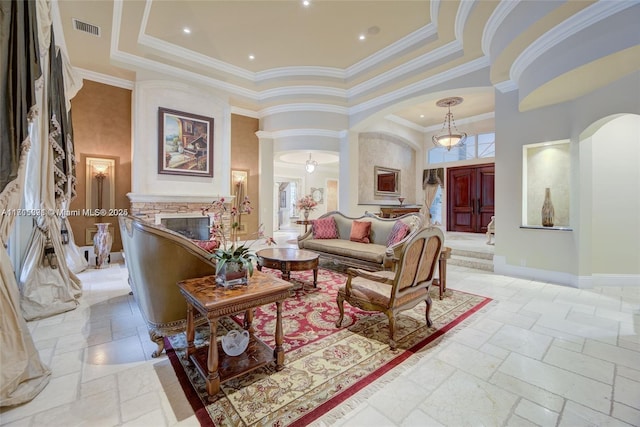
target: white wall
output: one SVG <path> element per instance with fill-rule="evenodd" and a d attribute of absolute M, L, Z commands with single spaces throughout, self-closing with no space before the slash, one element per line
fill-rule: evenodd
<path fill-rule="evenodd" d="M 133 194 L 158 195 L 169 195 L 212 196 L 228 196 L 230 185 L 230 107 L 226 100 L 194 86 L 170 81 L 158 80 L 136 82 L 133 94 L 133 115 L 132 190 Z M 213 178 L 187 176 L 165 175 L 158 174 L 158 107 L 161 107 L 214 118 L 214 134 L 213 147 L 214 153 Z"/>
<path fill-rule="evenodd" d="M 637 229 L 637 218 L 634 222 L 631 217 L 640 213 L 637 207 L 638 192 L 626 195 L 636 202 L 626 202 L 630 213 L 621 216 L 610 209 L 606 215 L 591 216 L 590 212 L 582 212 L 592 206 L 584 206 L 580 198 L 585 198 L 583 178 L 593 173 L 604 174 L 623 165 L 620 161 L 606 161 L 599 155 L 593 153 L 593 164 L 586 164 L 582 158 L 579 135 L 592 124 L 605 117 L 621 113 L 640 113 L 640 98 L 628 95 L 640 91 L 640 73 L 635 73 L 573 101 L 525 112 L 519 112 L 517 91 L 505 93 L 496 92 L 496 214 L 497 218 L 494 269 L 498 273 L 532 278 L 577 286 L 590 286 L 592 256 L 585 257 L 584 253 L 601 244 L 619 254 L 638 253 L 637 247 L 624 240 L 614 248 L 606 242 L 598 243 L 599 236 L 591 236 L 583 230 L 612 229 L 612 222 L 616 222 L 615 226 L 630 233 Z M 520 228 L 522 216 L 522 146 L 543 141 L 555 141 L 569 138 L 572 164 L 570 221 L 573 231 L 563 231 Z M 615 274 L 631 270 L 616 263 L 615 271 L 608 269 L 605 280 L 616 281 Z M 625 284 L 637 281 L 637 276 L 624 278 Z M 625 182 L 634 176 L 627 169 Z M 633 163 L 634 152 L 625 161 Z M 612 147 L 611 139 L 607 138 L 606 147 Z M 638 168 L 638 157 L 635 153 L 635 168 Z M 608 187 L 609 192 L 616 191 Z M 629 185 L 618 183 L 624 187 Z"/>
<path fill-rule="evenodd" d="M 591 138 L 592 152 L 592 172 L 590 176 L 592 187 L 591 211 L 592 219 L 592 238 L 593 242 L 591 260 L 592 274 L 640 274 L 640 116 L 626 115 L 615 119 L 601 127 Z"/>

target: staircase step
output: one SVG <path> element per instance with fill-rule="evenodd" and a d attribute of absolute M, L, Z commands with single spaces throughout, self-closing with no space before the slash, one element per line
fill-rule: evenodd
<path fill-rule="evenodd" d="M 471 257 L 456 255 L 452 254 L 451 258 L 447 262 L 448 265 L 453 265 L 493 272 L 493 260 L 484 259 L 475 257 Z"/>
<path fill-rule="evenodd" d="M 486 252 L 476 251 L 465 249 L 458 249 L 452 248 L 452 253 L 451 251 L 452 256 L 457 256 L 464 257 L 481 259 L 486 260 L 493 260 L 493 256 L 494 256 L 493 252 Z"/>

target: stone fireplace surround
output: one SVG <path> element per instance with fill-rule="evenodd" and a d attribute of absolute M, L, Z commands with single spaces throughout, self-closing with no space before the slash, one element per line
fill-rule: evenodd
<path fill-rule="evenodd" d="M 163 195 L 157 195 L 134 193 L 128 193 L 127 195 L 131 202 L 130 215 L 137 217 L 145 221 L 155 224 L 160 224 L 162 218 L 179 218 L 202 217 L 202 208 L 207 206 L 218 197 Z M 230 208 L 230 204 L 233 200 L 233 196 L 223 196 L 226 202 L 227 208 Z M 223 217 L 223 222 L 228 221 L 228 217 Z"/>

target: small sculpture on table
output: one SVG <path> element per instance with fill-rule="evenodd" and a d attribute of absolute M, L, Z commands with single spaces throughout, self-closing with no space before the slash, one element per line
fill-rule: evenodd
<path fill-rule="evenodd" d="M 400 206 L 402 206 L 405 199 L 404 197 L 399 197 L 398 199 L 400 203 Z"/>

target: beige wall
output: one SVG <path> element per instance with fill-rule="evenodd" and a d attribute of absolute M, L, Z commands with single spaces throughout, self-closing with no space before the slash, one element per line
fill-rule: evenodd
<path fill-rule="evenodd" d="M 359 138 L 358 198 L 358 203 L 365 204 L 389 204 L 398 205 L 398 196 L 380 196 L 374 194 L 374 166 L 400 170 L 400 195 L 405 198 L 404 204 L 416 204 L 416 151 L 397 137 L 381 133 L 362 133 Z"/>
<path fill-rule="evenodd" d="M 249 180 L 247 189 L 249 198 L 254 211 L 249 215 L 242 215 L 242 222 L 248 235 L 258 230 L 259 222 L 259 198 L 260 194 L 259 189 L 259 141 L 256 133 L 258 130 L 259 123 L 258 119 L 232 114 L 231 117 L 231 169 L 236 169 L 248 171 Z M 242 239 L 242 233 L 238 236 Z"/>
<path fill-rule="evenodd" d="M 74 146 L 78 162 L 77 173 L 77 196 L 70 205 L 71 210 L 86 208 L 86 172 L 85 167 L 86 157 L 112 158 L 115 162 L 115 209 L 129 209 L 130 204 L 126 194 L 131 191 L 131 91 L 91 81 L 85 80 L 82 88 L 72 100 L 72 113 L 74 137 Z M 87 246 L 85 239 L 86 231 L 91 230 L 96 222 L 109 222 L 114 241 L 111 252 L 119 251 L 122 247 L 116 216 L 99 218 L 87 216 L 69 217 L 77 246 Z"/>

